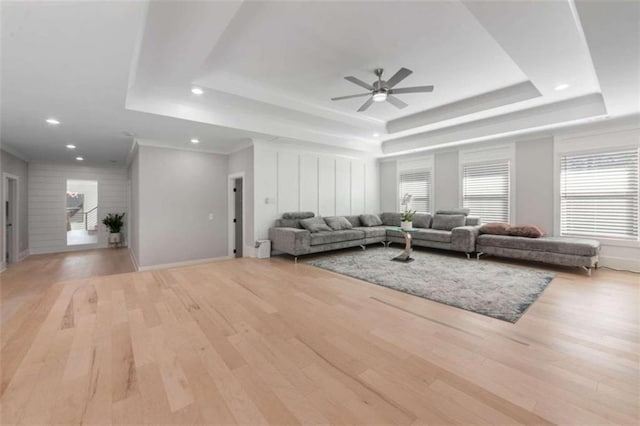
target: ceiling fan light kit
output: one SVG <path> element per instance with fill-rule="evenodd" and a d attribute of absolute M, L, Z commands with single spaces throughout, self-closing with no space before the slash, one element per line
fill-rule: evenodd
<path fill-rule="evenodd" d="M 358 113 L 366 110 L 375 102 L 382 102 L 387 101 L 397 108 L 402 109 L 409 105 L 393 95 L 395 94 L 418 93 L 423 93 L 432 92 L 434 88 L 432 85 L 411 87 L 394 89 L 395 86 L 411 74 L 413 72 L 406 68 L 402 68 L 387 81 L 382 80 L 383 68 L 377 68 L 374 72 L 378 79 L 371 84 L 369 84 L 353 76 L 349 76 L 345 77 L 346 80 L 368 90 L 368 93 L 335 97 L 330 100 L 334 101 L 343 100 L 352 98 L 370 96 L 368 100 L 358 109 Z"/>

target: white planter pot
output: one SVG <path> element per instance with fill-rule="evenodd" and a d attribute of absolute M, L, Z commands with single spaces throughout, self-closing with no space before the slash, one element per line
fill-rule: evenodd
<path fill-rule="evenodd" d="M 121 234 L 119 233 L 110 233 L 108 237 L 108 242 L 111 244 L 119 244 L 121 241 Z"/>
<path fill-rule="evenodd" d="M 412 223 L 412 221 L 401 221 L 401 228 L 404 229 L 411 229 L 413 228 Z"/>

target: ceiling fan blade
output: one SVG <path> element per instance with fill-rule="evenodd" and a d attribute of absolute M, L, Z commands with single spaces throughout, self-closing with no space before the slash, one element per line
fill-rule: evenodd
<path fill-rule="evenodd" d="M 408 106 L 409 105 L 392 95 L 387 95 L 387 96 L 386 100 L 394 106 L 400 109 L 402 109 Z"/>
<path fill-rule="evenodd" d="M 340 100 L 353 98 L 367 96 L 371 96 L 371 93 L 363 93 L 365 94 L 350 95 L 346 96 L 338 97 L 331 98 L 332 101 L 335 101 Z"/>
<path fill-rule="evenodd" d="M 390 88 L 394 87 L 396 85 L 411 74 L 412 74 L 412 71 L 408 69 L 403 67 L 392 76 L 387 82 L 387 86 Z"/>
<path fill-rule="evenodd" d="M 430 86 L 420 86 L 394 89 L 390 91 L 391 93 L 396 94 L 416 93 L 431 92 L 435 89 L 433 85 L 428 85 Z"/>
<path fill-rule="evenodd" d="M 373 97 L 371 97 L 356 111 L 361 112 L 362 112 L 368 109 L 373 103 Z"/>
<path fill-rule="evenodd" d="M 346 76 L 348 77 L 343 77 L 347 80 L 368 90 L 374 90 L 373 86 L 355 77 L 351 76 Z"/>

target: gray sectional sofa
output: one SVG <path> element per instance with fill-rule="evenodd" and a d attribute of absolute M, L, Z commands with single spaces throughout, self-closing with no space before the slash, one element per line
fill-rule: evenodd
<path fill-rule="evenodd" d="M 364 226 L 361 220 L 361 216 L 344 216 L 351 225 L 351 229 L 314 232 L 309 231 L 301 226 L 300 221 L 310 217 L 314 213 L 294 212 L 284 214 L 282 219 L 278 219 L 274 227 L 270 228 L 269 235 L 273 250 L 290 254 L 296 258 L 301 255 L 359 246 L 364 247 L 369 244 L 378 243 L 395 242 L 404 244 L 404 238 L 401 232 L 387 228 L 395 226 L 399 227 L 401 223 L 401 213 L 382 213 L 379 217 L 382 223 L 375 226 Z M 413 223 L 416 230 L 412 235 L 412 246 L 418 246 L 452 250 L 466 253 L 468 258 L 475 250 L 475 240 L 478 235 L 479 218 L 467 216 L 468 211 L 455 209 L 435 212 L 441 229 L 433 229 L 434 222 L 431 214 L 416 214 Z M 453 226 L 453 221 L 457 221 L 462 226 Z M 451 223 L 447 223 L 447 219 L 451 219 Z M 333 218 L 327 217 L 327 221 Z"/>
<path fill-rule="evenodd" d="M 471 253 L 476 253 L 479 260 L 482 254 L 568 266 L 581 267 L 591 274 L 591 269 L 598 266 L 600 245 L 598 240 L 544 236 L 539 238 L 531 238 L 508 235 L 480 234 L 479 218 L 467 216 L 468 211 L 463 209 L 439 210 L 433 217 L 428 214 L 416 214 L 413 221 L 412 246 L 442 249 L 463 252 L 469 257 Z M 370 226 L 370 217 L 376 215 L 345 216 L 349 229 L 329 230 L 312 232 L 302 227 L 300 221 L 314 217 L 314 213 L 295 212 L 284 214 L 269 231 L 273 251 L 288 253 L 296 258 L 301 255 L 359 246 L 364 249 L 366 245 L 377 243 L 405 243 L 404 236 L 401 231 L 389 228 L 400 227 L 401 213 L 382 213 L 379 217 L 380 223 Z M 326 217 L 324 221 L 329 222 L 340 217 Z"/>

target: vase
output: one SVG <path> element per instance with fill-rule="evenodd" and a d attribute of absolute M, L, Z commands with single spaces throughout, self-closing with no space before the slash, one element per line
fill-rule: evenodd
<path fill-rule="evenodd" d="M 412 221 L 401 221 L 401 228 L 404 229 L 411 229 L 413 228 L 412 223 Z"/>
<path fill-rule="evenodd" d="M 110 233 L 108 238 L 108 242 L 111 244 L 120 244 L 121 240 L 121 234 L 119 233 Z"/>

